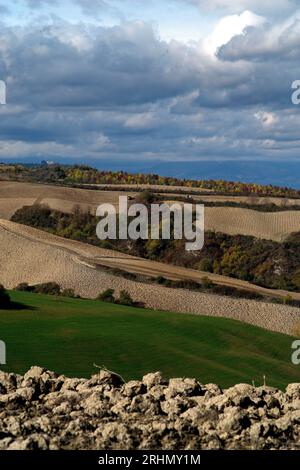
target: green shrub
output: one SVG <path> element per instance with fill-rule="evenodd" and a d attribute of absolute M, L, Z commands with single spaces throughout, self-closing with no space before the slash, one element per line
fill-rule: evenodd
<path fill-rule="evenodd" d="M 118 302 L 121 305 L 130 306 L 134 306 L 135 304 L 135 303 L 130 295 L 126 290 L 122 290 L 119 297 Z"/>
<path fill-rule="evenodd" d="M 116 300 L 114 296 L 114 289 L 108 289 L 98 295 L 96 299 L 104 302 L 115 303 Z"/>
<path fill-rule="evenodd" d="M 20 283 L 20 284 L 16 286 L 14 290 L 22 292 L 32 292 L 34 289 L 34 287 L 28 285 L 28 283 Z"/>
<path fill-rule="evenodd" d="M 152 259 L 156 258 L 161 250 L 163 245 L 162 240 L 158 240 L 149 238 L 146 242 L 145 245 L 145 254 L 148 258 Z"/>
<path fill-rule="evenodd" d="M 61 292 L 61 296 L 71 298 L 76 298 L 78 297 L 75 293 L 74 289 L 68 288 L 70 289 L 65 289 Z"/>
<path fill-rule="evenodd" d="M 183 289 L 194 290 L 198 291 L 200 288 L 201 287 L 196 281 L 187 279 L 185 280 L 176 280 L 178 281 L 170 280 L 169 279 L 165 281 L 165 286 L 167 287 L 179 289 Z"/>
<path fill-rule="evenodd" d="M 200 271 L 211 272 L 212 274 L 213 270 L 213 264 L 211 260 L 207 258 L 203 258 L 205 259 L 201 260 L 197 266 L 197 270 L 198 268 Z"/>
<path fill-rule="evenodd" d="M 201 279 L 202 285 L 203 287 L 207 289 L 211 289 L 214 285 L 212 281 L 207 277 L 206 276 Z"/>
<path fill-rule="evenodd" d="M 156 198 L 155 194 L 151 191 L 149 190 L 145 190 L 140 193 L 137 198 L 137 202 L 144 204 L 152 204 L 154 201 L 155 203 Z"/>
<path fill-rule="evenodd" d="M 61 289 L 59 285 L 57 283 L 53 282 L 48 282 L 50 283 L 44 283 L 33 286 L 33 292 L 35 293 L 42 294 L 59 296 L 61 293 Z"/>
<path fill-rule="evenodd" d="M 155 282 L 157 282 L 159 284 L 165 284 L 166 282 L 166 278 L 165 278 L 162 276 L 158 276 L 155 278 Z"/>
<path fill-rule="evenodd" d="M 291 304 L 293 300 L 292 296 L 288 294 L 289 295 L 287 295 L 283 298 L 283 302 L 286 306 L 287 305 Z"/>
<path fill-rule="evenodd" d="M 17 291 L 24 292 L 28 292 L 42 294 L 58 296 L 62 295 L 60 296 L 71 298 L 76 298 L 80 297 L 76 295 L 73 289 L 67 289 L 61 290 L 61 288 L 57 283 L 53 282 L 48 282 L 50 283 L 46 283 L 34 285 L 31 286 L 26 283 L 21 283 L 15 287 L 16 292 Z"/>
<path fill-rule="evenodd" d="M 16 212 L 11 218 L 11 220 L 17 223 L 22 223 L 34 227 L 48 229 L 54 229 L 56 225 L 56 220 L 52 217 L 52 213 L 49 207 L 42 205 L 37 204 L 32 206 L 25 206 L 16 211 Z"/>

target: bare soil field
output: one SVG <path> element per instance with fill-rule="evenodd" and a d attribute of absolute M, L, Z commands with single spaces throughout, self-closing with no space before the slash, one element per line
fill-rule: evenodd
<path fill-rule="evenodd" d="M 207 202 L 218 203 L 224 203 L 229 202 L 238 204 L 242 203 L 250 205 L 264 205 L 273 204 L 279 207 L 283 210 L 287 207 L 292 206 L 300 206 L 300 199 L 296 199 L 279 197 L 271 197 L 241 196 L 207 195 L 193 195 L 192 198 L 197 201 L 197 200 Z M 178 193 L 170 193 L 169 196 L 178 196 Z"/>
<path fill-rule="evenodd" d="M 275 241 L 281 242 L 290 234 L 294 232 L 300 231 L 300 211 L 289 211 L 268 213 L 260 212 L 248 209 L 225 207 L 210 207 L 205 209 L 205 225 L 206 229 L 226 233 L 230 235 L 248 235 L 263 239 L 269 239 Z"/>
<path fill-rule="evenodd" d="M 47 204 L 50 208 L 64 212 L 72 212 L 77 205 L 83 210 L 89 210 L 94 214 L 99 204 L 108 203 L 118 206 L 119 196 L 126 194 L 132 198 L 136 197 L 137 193 L 131 192 L 77 189 L 57 186 L 10 182 L 0 182 L 0 218 L 9 220 L 16 210 L 26 205 L 31 205 L 36 203 Z M 241 208 L 231 207 L 205 207 L 205 229 L 225 233 L 231 235 L 245 235 L 277 241 L 282 241 L 291 233 L 300 231 L 300 211 L 264 212 Z M 217 199 L 217 196 L 205 196 L 211 200 L 232 200 L 232 197 Z M 260 198 L 261 205 L 264 198 Z M 283 198 L 278 198 L 278 202 Z M 176 202 L 170 200 L 169 203 Z M 300 204 L 300 200 L 295 200 Z"/>
<path fill-rule="evenodd" d="M 254 205 L 274 204 L 282 208 L 295 205 L 300 205 L 300 198 L 298 199 L 281 197 L 267 196 L 261 196 L 249 195 L 251 196 L 220 195 L 214 194 L 215 190 L 211 189 L 183 186 L 154 185 L 146 184 L 126 184 L 122 185 L 118 184 L 85 184 L 84 186 L 98 187 L 100 189 L 104 189 L 113 191 L 131 191 L 138 192 L 142 190 L 150 190 L 158 194 L 164 195 L 166 193 L 170 196 L 183 196 L 192 195 L 193 199 L 205 200 L 209 202 L 227 202 L 244 203 Z"/>
<path fill-rule="evenodd" d="M 123 270 L 151 276 L 163 275 L 171 279 L 190 279 L 199 280 L 207 274 L 192 270 L 163 264 L 124 255 L 114 251 L 106 250 L 58 237 L 32 228 L 0 220 L 0 282 L 10 289 L 22 282 L 33 284 L 53 281 L 58 283 L 64 288 L 73 288 L 81 297 L 94 298 L 105 289 L 113 288 L 118 292 L 125 288 L 134 299 L 145 303 L 146 307 L 171 311 L 232 318 L 275 331 L 291 334 L 300 322 L 300 309 L 282 305 L 243 299 L 237 299 L 179 289 L 172 289 L 153 284 L 142 283 L 123 278 L 101 270 L 101 266 L 116 267 Z M 264 289 L 238 280 L 212 275 L 211 278 L 216 282 L 266 293 L 272 296 L 286 296 L 287 292 Z M 295 298 L 300 299 L 300 294 L 291 294 Z"/>
<path fill-rule="evenodd" d="M 250 209 L 234 207 L 205 207 L 205 231 L 209 230 L 224 233 L 230 235 L 239 235 L 252 236 L 256 238 L 282 242 L 292 233 L 300 231 L 300 211 L 295 211 L 289 210 L 277 212 L 262 212 Z M 169 205 L 179 202 L 174 200 L 166 201 Z"/>
<path fill-rule="evenodd" d="M 6 219 L 10 219 L 13 214 L 20 208 L 26 205 L 41 204 L 47 204 L 50 208 L 64 212 L 72 212 L 77 205 L 84 211 L 90 210 L 94 213 L 99 205 L 105 203 L 109 203 L 114 205 L 118 204 L 119 196 L 124 196 L 124 192 L 112 191 L 97 191 L 56 186 L 14 182 L 0 181 L 0 218 Z M 134 198 L 135 194 L 130 192 L 126 194 Z"/>

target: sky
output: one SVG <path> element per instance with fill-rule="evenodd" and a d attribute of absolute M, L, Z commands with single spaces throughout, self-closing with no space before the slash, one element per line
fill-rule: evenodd
<path fill-rule="evenodd" d="M 7 103 L 0 106 L 0 162 L 10 159 L 39 161 L 46 159 L 87 164 L 91 161 L 164 161 L 168 162 L 212 160 L 286 161 L 299 159 L 300 139 L 300 107 L 291 103 L 292 83 L 300 78 L 300 3 L 292 0 L 67 0 L 17 0 L 4 2 L 0 0 L 0 79 L 6 83 Z"/>

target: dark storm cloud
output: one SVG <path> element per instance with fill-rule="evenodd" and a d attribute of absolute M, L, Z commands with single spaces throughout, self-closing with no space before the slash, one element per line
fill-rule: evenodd
<path fill-rule="evenodd" d="M 66 24 L 56 27 L 48 27 L 41 30 L 27 31 L 20 34 L 7 29 L 1 32 L 0 39 L 9 39 L 9 62 L 2 56 L 1 73 L 3 77 L 13 75 L 13 81 L 11 87 L 11 101 L 16 102 L 26 102 L 33 106 L 66 107 L 85 107 L 125 105 L 152 102 L 181 94 L 198 86 L 197 57 L 185 46 L 175 42 L 170 44 L 159 41 L 155 36 L 151 27 L 141 23 L 129 23 L 119 27 L 107 28 L 94 28 L 90 31 Z"/>
<path fill-rule="evenodd" d="M 294 157 L 299 149 L 298 135 L 300 110 L 290 104 L 291 82 L 300 77 L 299 61 L 295 60 L 299 49 L 299 26 L 296 20 L 274 29 L 270 26 L 260 29 L 249 29 L 244 35 L 236 37 L 219 50 L 218 57 L 211 57 L 204 52 L 202 44 L 186 45 L 175 41 L 165 42 L 158 38 L 150 25 L 141 22 L 127 23 L 113 27 L 89 27 L 82 25 L 72 25 L 58 20 L 52 26 L 17 28 L 3 27 L 0 34 L 0 77 L 8 82 L 8 106 L 0 108 L 0 156 L 46 156 L 89 159 L 108 157 L 187 159 L 229 157 Z"/>

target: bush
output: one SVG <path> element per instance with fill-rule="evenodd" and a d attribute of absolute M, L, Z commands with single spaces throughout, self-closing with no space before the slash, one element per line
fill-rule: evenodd
<path fill-rule="evenodd" d="M 122 290 L 119 297 L 118 302 L 121 305 L 130 306 L 134 306 L 135 304 L 135 303 L 130 295 L 126 290 Z"/>
<path fill-rule="evenodd" d="M 201 279 L 202 285 L 203 287 L 207 289 L 211 289 L 214 285 L 212 281 L 207 277 L 206 276 Z"/>
<path fill-rule="evenodd" d="M 212 292 L 219 295 L 231 297 L 236 298 L 242 298 L 254 300 L 263 300 L 265 299 L 263 295 L 259 293 L 246 290 L 246 289 L 237 288 L 229 286 L 221 285 L 216 285 L 214 284 L 212 288 Z"/>
<path fill-rule="evenodd" d="M 293 300 L 292 296 L 288 294 L 289 295 L 286 295 L 283 299 L 283 304 L 288 305 L 290 305 L 291 304 Z"/>
<path fill-rule="evenodd" d="M 9 306 L 10 304 L 10 299 L 9 295 L 6 291 L 3 285 L 0 284 L 0 308 L 5 308 Z"/>
<path fill-rule="evenodd" d="M 42 294 L 59 296 L 61 293 L 61 289 L 59 285 L 57 283 L 53 282 L 49 282 L 49 283 L 38 284 L 38 285 L 33 286 L 33 292 L 35 293 Z"/>
<path fill-rule="evenodd" d="M 36 204 L 32 206 L 25 206 L 17 210 L 11 218 L 12 222 L 20 223 L 34 227 L 48 229 L 54 229 L 56 224 L 54 219 L 53 219 L 51 211 L 49 207 L 41 205 Z"/>
<path fill-rule="evenodd" d="M 71 298 L 78 298 L 78 296 L 76 295 L 74 290 L 72 289 L 65 289 L 61 292 L 61 296 Z"/>
<path fill-rule="evenodd" d="M 24 292 L 32 292 L 34 289 L 35 288 L 30 286 L 26 283 L 20 283 L 20 284 L 16 286 L 15 290 L 17 291 Z"/>
<path fill-rule="evenodd" d="M 103 301 L 104 302 L 115 303 L 116 300 L 114 296 L 114 289 L 108 289 L 98 295 L 97 300 Z"/>
<path fill-rule="evenodd" d="M 166 278 L 165 278 L 162 276 L 158 276 L 155 278 L 155 282 L 157 282 L 159 284 L 165 284 L 166 282 Z"/>
<path fill-rule="evenodd" d="M 200 289 L 200 285 L 196 282 L 193 280 L 185 279 L 187 280 L 176 280 L 178 281 L 170 280 L 166 280 L 165 285 L 167 287 L 169 287 L 179 289 L 183 289 L 194 290 L 198 291 Z"/>
<path fill-rule="evenodd" d="M 207 258 L 203 258 L 205 259 L 201 260 L 197 266 L 197 270 L 198 268 L 200 271 L 211 272 L 212 274 L 213 270 L 213 264 L 211 260 Z"/>
<path fill-rule="evenodd" d="M 140 193 L 137 198 L 137 202 L 147 205 L 147 204 L 151 204 L 155 202 L 156 198 L 155 194 L 149 190 L 145 190 Z"/>
<path fill-rule="evenodd" d="M 80 297 L 76 295 L 73 289 L 67 289 L 61 290 L 61 288 L 58 283 L 52 282 L 48 282 L 50 283 L 46 283 L 35 285 L 30 286 L 26 283 L 20 283 L 15 289 L 16 291 L 25 292 L 29 292 L 33 293 L 50 295 L 67 297 L 70 298 L 76 298 Z"/>

